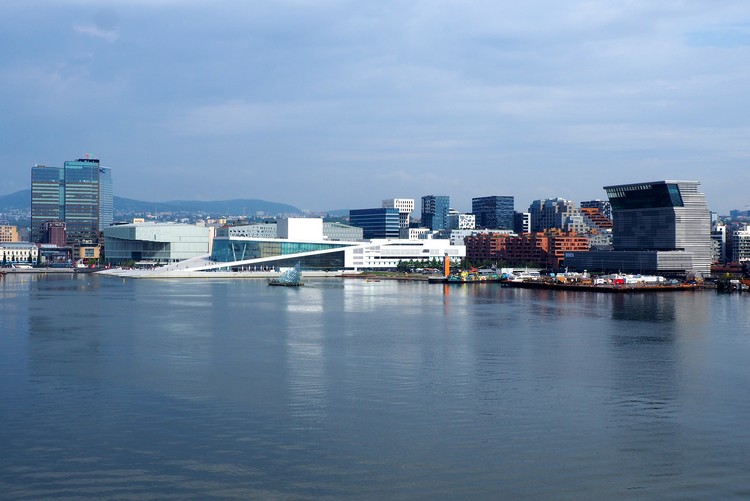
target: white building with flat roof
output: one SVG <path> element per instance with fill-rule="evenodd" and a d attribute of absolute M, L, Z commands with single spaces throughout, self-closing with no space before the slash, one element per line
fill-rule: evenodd
<path fill-rule="evenodd" d="M 175 262 L 210 254 L 214 227 L 210 227 L 187 224 L 146 222 L 110 226 L 103 229 L 106 261 L 115 264 L 130 261 L 140 262 L 144 261 L 163 264 Z"/>

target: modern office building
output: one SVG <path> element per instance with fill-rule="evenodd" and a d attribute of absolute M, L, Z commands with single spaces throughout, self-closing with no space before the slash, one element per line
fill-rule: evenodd
<path fill-rule="evenodd" d="M 43 242 L 44 222 L 64 219 L 64 195 L 63 191 L 64 181 L 64 174 L 63 169 L 56 167 L 49 167 L 41 165 L 37 165 L 31 168 L 31 238 L 33 242 Z"/>
<path fill-rule="evenodd" d="M 100 166 L 99 159 L 85 158 L 66 162 L 62 168 L 36 165 L 31 172 L 31 184 L 32 198 L 31 209 L 32 239 L 36 242 L 42 242 L 43 224 L 49 221 L 63 221 L 66 225 L 67 245 L 78 246 L 84 243 L 98 243 L 100 231 L 113 222 L 113 198 L 111 170 Z"/>
<path fill-rule="evenodd" d="M 586 253 L 571 253 L 564 262 L 569 266 L 592 271 L 680 274 L 689 273 L 709 275 L 712 258 L 712 247 L 710 233 L 710 215 L 704 194 L 698 191 L 699 181 L 675 181 L 667 180 L 605 187 L 613 212 L 613 251 L 593 251 Z"/>
<path fill-rule="evenodd" d="M 396 198 L 392 199 L 387 199 L 382 201 L 382 208 L 394 208 L 398 209 L 399 215 L 399 222 L 400 228 L 409 228 L 410 222 L 410 215 L 414 209 L 415 203 L 414 199 Z"/>
<path fill-rule="evenodd" d="M 100 167 L 99 192 L 99 232 L 104 228 L 112 225 L 114 221 L 114 203 L 113 186 L 111 169 L 106 167 Z"/>
<path fill-rule="evenodd" d="M 448 219 L 448 229 L 453 230 L 470 230 L 476 228 L 476 216 L 473 214 L 463 214 L 450 208 Z"/>
<path fill-rule="evenodd" d="M 514 212 L 514 225 L 513 229 L 516 234 L 531 233 L 531 214 L 527 212 Z"/>
<path fill-rule="evenodd" d="M 514 229 L 514 196 L 489 196 L 482 197 L 472 198 L 472 212 L 476 217 L 476 224 L 479 228 L 502 229 Z"/>
<path fill-rule="evenodd" d="M 350 224 L 363 229 L 363 235 L 364 239 L 372 239 L 399 238 L 400 230 L 399 210 L 395 208 L 373 208 L 369 209 L 356 209 L 350 210 Z"/>
<path fill-rule="evenodd" d="M 429 228 L 434 231 L 443 230 L 447 229 L 449 224 L 448 218 L 450 207 L 450 197 L 443 195 L 428 195 L 422 197 L 421 225 Z"/>

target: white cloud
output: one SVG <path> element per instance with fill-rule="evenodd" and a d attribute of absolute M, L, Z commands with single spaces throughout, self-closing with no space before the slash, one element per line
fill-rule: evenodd
<path fill-rule="evenodd" d="M 94 25 L 76 25 L 73 30 L 77 33 L 89 36 L 95 38 L 99 38 L 104 40 L 110 43 L 116 41 L 119 35 L 117 30 L 110 30 L 101 28 Z"/>

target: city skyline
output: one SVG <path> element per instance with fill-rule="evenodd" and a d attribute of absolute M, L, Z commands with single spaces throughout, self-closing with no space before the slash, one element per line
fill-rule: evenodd
<path fill-rule="evenodd" d="M 341 2 L 282 1 L 255 5 L 229 1 L 208 5 L 167 1 L 100 3 L 69 0 L 48 5 L 32 2 L 0 5 L 1 85 L 4 101 L 1 194 L 27 189 L 33 164 L 53 165 L 89 153 L 117 172 L 117 196 L 142 200 L 217 200 L 249 198 L 289 203 L 314 212 L 377 205 L 382 197 L 447 193 L 458 210 L 470 212 L 471 197 L 514 195 L 518 211 L 531 201 L 552 196 L 572 200 L 607 199 L 602 186 L 658 179 L 698 179 L 711 209 L 722 214 L 748 206 L 745 188 L 750 180 L 746 89 L 750 75 L 744 64 L 750 51 L 750 6 L 740 1 L 706 4 L 603 3 L 538 1 L 522 5 L 429 3 L 360 5 Z"/>

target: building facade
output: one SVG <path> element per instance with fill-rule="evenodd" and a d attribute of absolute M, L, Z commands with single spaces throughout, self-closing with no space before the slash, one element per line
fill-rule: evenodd
<path fill-rule="evenodd" d="M 547 198 L 533 201 L 529 208 L 531 227 L 531 232 L 541 232 L 551 229 L 558 229 L 564 231 L 570 231 L 574 229 L 570 227 L 573 216 L 580 216 L 580 213 L 572 201 L 559 198 Z"/>
<path fill-rule="evenodd" d="M 16 226 L 4 225 L 0 225 L 0 242 L 15 242 L 19 241 L 18 232 Z"/>
<path fill-rule="evenodd" d="M 0 242 L 0 263 L 4 266 L 9 266 L 15 264 L 33 265 L 38 262 L 39 250 L 36 244 L 25 242 Z"/>
<path fill-rule="evenodd" d="M 741 262 L 750 261 L 750 230 L 746 225 L 744 228 L 733 231 L 731 240 L 732 246 L 732 262 Z"/>
<path fill-rule="evenodd" d="M 513 229 L 516 234 L 531 233 L 531 214 L 527 212 L 514 212 L 514 224 Z"/>
<path fill-rule="evenodd" d="M 448 219 L 450 208 L 450 197 L 443 195 L 428 195 L 422 197 L 421 225 L 435 231 L 448 229 L 449 222 Z"/>
<path fill-rule="evenodd" d="M 78 246 L 83 243 L 98 243 L 101 229 L 113 223 L 113 198 L 111 170 L 100 166 L 99 159 L 84 158 L 73 161 L 66 161 L 62 168 L 36 165 L 31 172 L 31 186 L 32 196 L 31 213 L 32 239 L 36 242 L 43 242 L 44 224 L 49 221 L 63 221 L 66 225 L 67 245 Z"/>
<path fill-rule="evenodd" d="M 56 220 L 62 221 L 64 217 L 64 205 L 65 205 L 63 188 L 64 184 L 64 171 L 58 167 L 49 167 L 41 165 L 37 165 L 31 168 L 31 238 L 33 242 L 43 242 L 44 223 Z"/>
<path fill-rule="evenodd" d="M 476 217 L 476 221 L 477 227 L 493 229 L 514 229 L 514 196 L 488 196 L 482 197 L 472 198 L 472 212 Z"/>
<path fill-rule="evenodd" d="M 119 264 L 126 261 L 149 262 L 156 264 L 166 264 L 206 255 L 210 253 L 210 244 L 211 228 L 197 225 L 170 223 L 133 223 L 129 224 L 109 226 L 103 230 L 106 261 L 113 264 Z"/>
<path fill-rule="evenodd" d="M 605 217 L 610 220 L 612 219 L 612 208 L 610 202 L 596 199 L 598 200 L 581 201 L 579 205 L 581 209 L 588 208 L 592 209 L 596 209 Z"/>
<path fill-rule="evenodd" d="M 586 236 L 557 231 L 549 231 L 536 233 L 516 235 L 496 233 L 488 234 L 479 234 L 464 238 L 467 259 L 475 262 L 484 260 L 499 261 L 505 261 L 513 265 L 530 265 L 558 270 L 563 264 L 566 253 L 586 251 L 589 249 L 589 240 Z"/>
<path fill-rule="evenodd" d="M 460 213 L 451 209 L 449 212 L 448 221 L 448 229 L 453 230 L 459 229 L 460 230 L 470 230 L 476 228 L 476 220 L 474 214 L 466 214 Z"/>
<path fill-rule="evenodd" d="M 410 214 L 413 212 L 415 205 L 414 199 L 396 198 L 392 199 L 387 199 L 382 201 L 382 208 L 393 208 L 398 209 L 399 217 L 399 224 L 400 228 L 409 228 L 410 222 Z"/>
<path fill-rule="evenodd" d="M 592 251 L 588 253 L 572 253 L 566 261 L 571 267 L 608 272 L 680 274 L 692 273 L 708 276 L 712 260 L 712 246 L 710 232 L 710 215 L 704 194 L 698 191 L 699 181 L 673 181 L 667 180 L 605 187 L 613 210 L 613 251 Z"/>
<path fill-rule="evenodd" d="M 350 225 L 363 229 L 363 238 L 368 239 L 399 238 L 400 232 L 400 222 L 398 209 L 394 208 L 373 208 L 369 209 L 356 209 L 350 210 Z"/>

